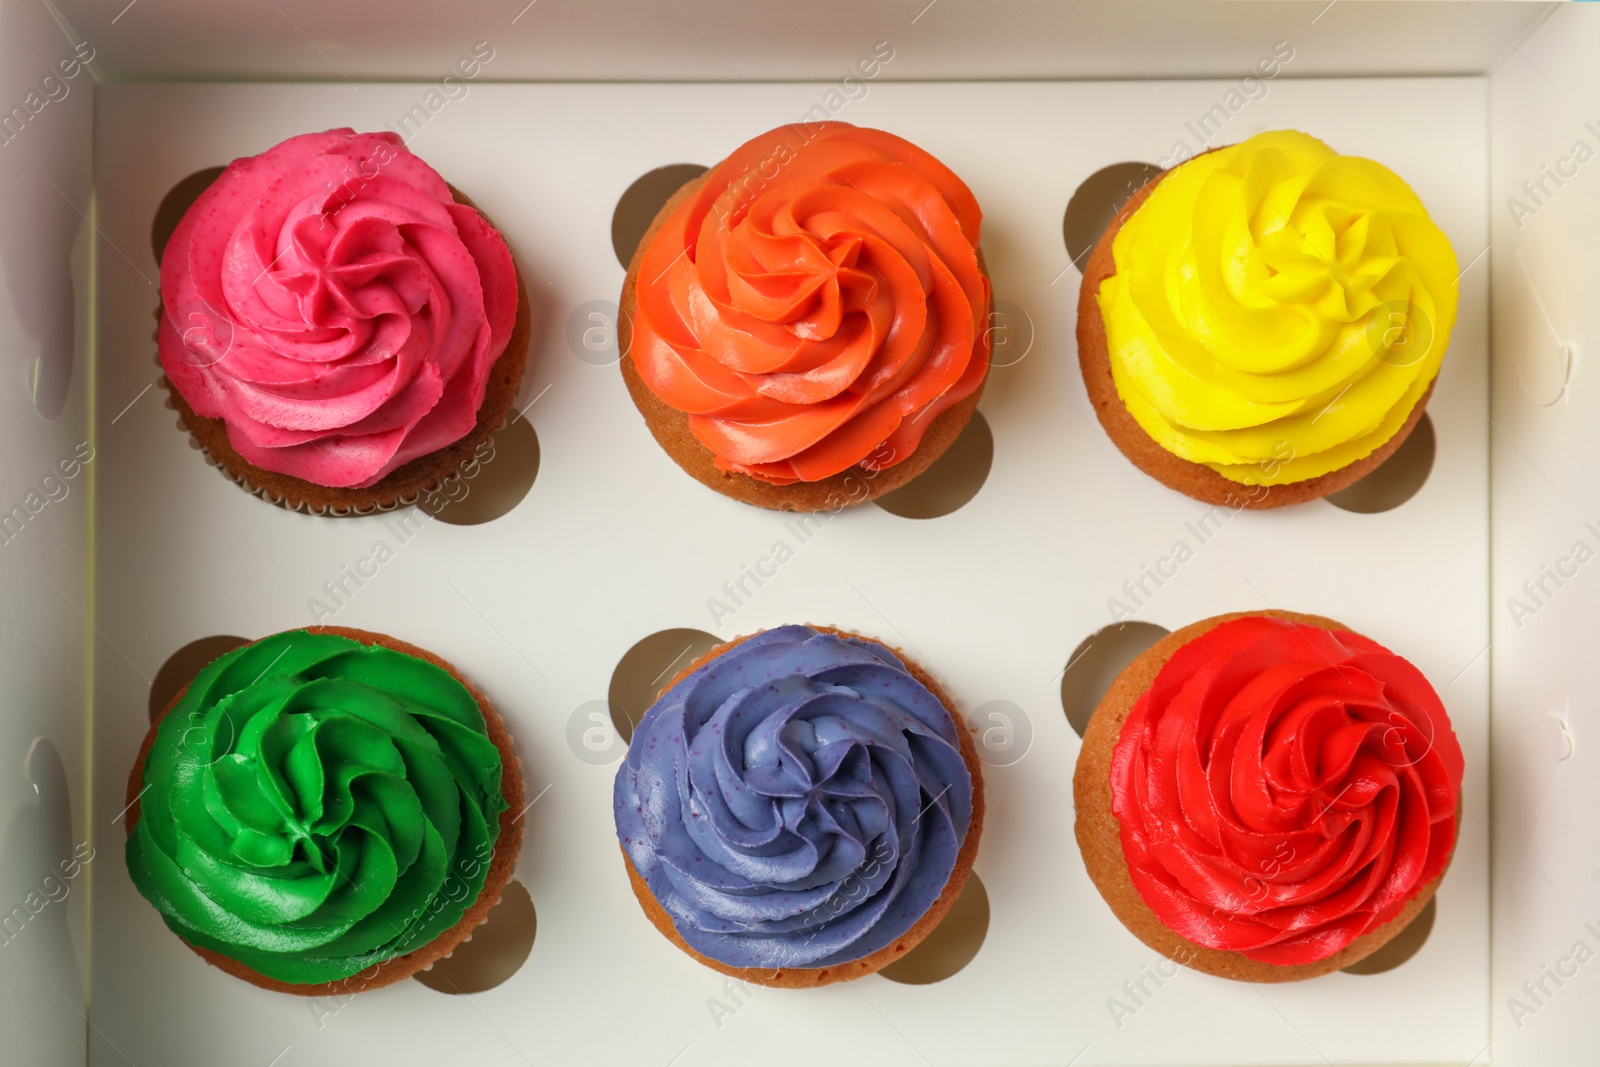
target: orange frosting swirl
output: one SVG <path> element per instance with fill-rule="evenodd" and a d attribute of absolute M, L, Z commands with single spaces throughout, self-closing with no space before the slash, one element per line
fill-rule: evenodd
<path fill-rule="evenodd" d="M 856 466 L 880 471 L 912 455 L 932 420 L 979 388 L 988 369 L 990 288 L 976 255 L 982 213 L 968 187 L 933 156 L 895 135 L 838 122 L 786 125 L 747 142 L 714 169 L 660 226 L 637 262 L 637 300 L 629 355 L 643 381 L 664 402 L 687 415 L 694 436 L 713 452 L 718 466 L 776 484 L 821 480 Z"/>

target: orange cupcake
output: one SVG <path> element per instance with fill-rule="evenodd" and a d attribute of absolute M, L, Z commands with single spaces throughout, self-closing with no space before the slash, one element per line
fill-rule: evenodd
<path fill-rule="evenodd" d="M 746 143 L 715 168 L 685 185 L 659 212 L 630 263 L 620 305 L 621 367 L 627 387 L 659 444 L 695 479 L 739 501 L 781 510 L 831 510 L 877 497 L 920 474 L 955 440 L 975 409 L 989 366 L 990 287 L 978 250 L 981 213 L 971 191 L 936 158 L 897 136 L 836 121 L 783 126 Z"/>

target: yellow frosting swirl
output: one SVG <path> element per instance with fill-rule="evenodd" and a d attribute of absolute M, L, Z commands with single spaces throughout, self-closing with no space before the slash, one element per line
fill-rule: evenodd
<path fill-rule="evenodd" d="M 1120 229 L 1111 244 L 1116 273 L 1098 289 L 1114 382 L 1124 404 L 1145 431 L 1167 450 L 1242 484 L 1271 485 L 1303 481 L 1339 469 L 1372 453 L 1399 431 L 1437 373 L 1456 315 L 1458 266 L 1451 244 L 1411 189 L 1394 172 L 1369 159 L 1339 155 L 1317 139 L 1296 131 L 1272 131 L 1195 158 L 1170 171 Z"/>

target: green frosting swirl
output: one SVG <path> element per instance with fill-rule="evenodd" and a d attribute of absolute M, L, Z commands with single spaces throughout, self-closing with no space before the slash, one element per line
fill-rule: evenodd
<path fill-rule="evenodd" d="M 207 666 L 162 721 L 144 769 L 140 814 L 126 847 L 126 863 L 137 890 L 159 910 L 172 930 L 190 943 L 226 955 L 273 979 L 302 985 L 336 981 L 419 948 L 456 924 L 482 890 L 506 802 L 501 789 L 502 763 L 473 695 L 444 669 L 420 659 L 339 636 L 292 630 L 228 653 Z"/>

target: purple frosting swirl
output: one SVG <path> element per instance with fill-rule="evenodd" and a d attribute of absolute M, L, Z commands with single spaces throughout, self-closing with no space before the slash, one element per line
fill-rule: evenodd
<path fill-rule="evenodd" d="M 934 903 L 949 881 L 973 818 L 973 780 L 959 749 L 958 727 L 943 704 L 885 647 L 796 625 L 762 632 L 695 670 L 664 693 L 641 719 L 614 785 L 614 811 L 619 839 L 629 858 L 688 945 L 706 957 L 737 968 L 826 967 L 866 957 L 903 937 Z"/>

